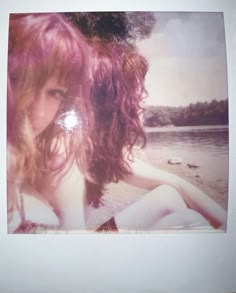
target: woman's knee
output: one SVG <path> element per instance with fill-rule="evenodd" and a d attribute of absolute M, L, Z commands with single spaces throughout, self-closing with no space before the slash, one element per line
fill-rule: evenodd
<path fill-rule="evenodd" d="M 178 191 L 173 187 L 169 185 L 160 185 L 149 193 L 148 195 L 151 202 L 157 206 L 165 208 L 171 212 L 176 210 L 179 209 L 187 208 L 187 206 L 185 202 Z"/>

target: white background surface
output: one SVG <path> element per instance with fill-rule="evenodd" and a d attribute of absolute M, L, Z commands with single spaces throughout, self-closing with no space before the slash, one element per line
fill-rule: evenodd
<path fill-rule="evenodd" d="M 189 0 L 183 1 L 177 0 L 153 1 L 149 0 L 131 1 L 120 0 L 114 1 L 78 1 L 67 0 L 61 1 L 38 0 L 34 1 L 12 0 L 2 1 L 0 3 L 0 77 L 1 82 L 0 93 L 0 136 L 0 241 L 0 292 L 7 293 L 49 292 L 54 293 L 66 292 L 70 293 L 87 292 L 127 292 L 131 293 L 148 292 L 167 292 L 226 293 L 236 291 L 236 182 L 235 178 L 236 166 L 236 119 L 235 115 L 236 107 L 236 1 L 218 0 Z M 7 235 L 6 195 L 6 91 L 6 84 L 8 17 L 10 12 L 69 11 L 82 11 L 109 10 L 138 10 L 187 11 L 223 11 L 225 19 L 228 72 L 228 84 L 230 108 L 230 168 L 228 230 L 225 234 L 194 233 L 118 235 L 38 235 Z"/>

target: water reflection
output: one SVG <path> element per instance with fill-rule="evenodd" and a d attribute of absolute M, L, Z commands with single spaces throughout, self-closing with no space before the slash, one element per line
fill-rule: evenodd
<path fill-rule="evenodd" d="M 180 127 L 175 129 L 175 131 L 171 131 L 151 132 L 147 133 L 148 142 L 149 146 L 153 147 L 158 146 L 175 148 L 180 149 L 178 148 L 194 151 L 194 150 L 199 151 L 199 149 L 204 152 L 212 152 L 216 154 L 228 154 L 228 128 L 216 129 L 198 129 L 200 130 L 188 128 L 188 131 Z"/>
<path fill-rule="evenodd" d="M 147 149 L 152 155 L 152 159 L 154 160 L 161 157 L 162 161 L 167 161 L 168 158 L 177 156 L 182 158 L 184 164 L 196 162 L 200 165 L 201 174 L 216 178 L 222 178 L 227 180 L 228 176 L 228 128 L 226 127 L 221 129 L 207 128 L 205 127 L 200 129 L 188 127 L 177 127 L 173 129 L 161 129 L 161 131 L 151 132 L 147 132 Z"/>

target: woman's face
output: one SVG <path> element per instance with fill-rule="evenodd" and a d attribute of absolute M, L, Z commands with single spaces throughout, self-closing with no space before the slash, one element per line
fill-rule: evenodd
<path fill-rule="evenodd" d="M 51 76 L 47 81 L 38 94 L 32 106 L 31 106 L 29 115 L 33 130 L 35 136 L 36 136 L 43 132 L 49 125 L 54 119 L 56 115 L 61 104 L 65 98 L 67 91 L 67 89 L 59 84 L 57 78 Z"/>

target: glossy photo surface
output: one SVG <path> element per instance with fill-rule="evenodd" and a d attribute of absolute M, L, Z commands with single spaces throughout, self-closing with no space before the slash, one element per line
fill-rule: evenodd
<path fill-rule="evenodd" d="M 10 14 L 9 25 L 7 87 L 7 185 L 8 233 L 15 233 L 153 233 L 165 231 L 216 232 L 227 232 L 229 146 L 227 70 L 225 37 L 223 13 L 207 12 L 69 12 L 63 13 L 46 13 Z"/>

